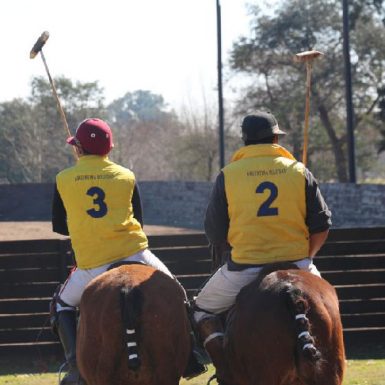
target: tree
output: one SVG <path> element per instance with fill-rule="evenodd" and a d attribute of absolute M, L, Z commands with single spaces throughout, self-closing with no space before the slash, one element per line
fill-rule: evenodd
<path fill-rule="evenodd" d="M 252 24 L 251 37 L 242 37 L 233 46 L 230 63 L 232 69 L 237 73 L 247 75 L 250 81 L 243 99 L 238 104 L 238 113 L 243 113 L 256 108 L 267 108 L 277 115 L 283 129 L 289 131 L 291 135 L 287 138 L 296 156 L 300 157 L 305 98 L 305 66 L 293 62 L 293 54 L 313 48 L 325 52 L 325 58 L 316 62 L 313 68 L 312 84 L 311 139 L 309 145 L 309 164 L 322 178 L 328 180 L 337 179 L 342 182 L 348 181 L 347 174 L 345 114 L 345 92 L 344 65 L 342 45 L 342 33 L 341 2 L 334 0 L 287 0 L 281 2 L 273 15 L 264 14 L 257 6 L 251 6 Z M 375 152 L 370 150 L 372 143 L 366 139 L 376 137 L 378 130 L 373 110 L 378 100 L 377 89 L 378 85 L 383 83 L 383 67 L 385 63 L 385 32 L 379 18 L 371 15 L 367 8 L 363 7 L 356 14 L 354 29 L 351 33 L 352 67 L 356 131 L 358 146 L 357 154 L 362 171 L 369 167 L 367 154 Z"/>
<path fill-rule="evenodd" d="M 145 90 L 135 90 L 137 91 L 127 93 L 122 97 L 112 102 L 108 107 L 108 117 L 113 127 L 115 140 L 115 147 L 110 156 L 118 162 L 125 165 L 134 171 L 138 179 L 143 180 L 155 180 L 168 179 L 172 173 L 170 166 L 170 152 L 173 145 L 174 138 L 178 135 L 179 129 L 179 123 L 176 115 L 173 111 L 169 111 L 166 103 L 161 95 L 157 95 Z"/>
<path fill-rule="evenodd" d="M 218 114 L 216 106 L 208 103 L 204 97 L 202 107 L 197 108 L 192 105 L 185 105 L 180 114 L 181 127 L 180 134 L 176 139 L 172 154 L 174 175 L 175 179 L 202 181 L 212 181 L 219 171 L 219 143 L 218 120 Z M 225 121 L 225 154 L 228 161 L 233 152 L 240 144 L 240 138 L 235 137 L 231 130 L 231 125 L 228 118 Z"/>
<path fill-rule="evenodd" d="M 49 82 L 38 76 L 31 81 L 31 96 L 26 100 L 17 99 L 0 104 L 0 144 L 3 149 L 1 155 L 0 178 L 5 178 L 12 183 L 41 182 L 53 182 L 57 172 L 74 163 L 71 147 L 65 143 L 67 133 L 64 128 Z M 103 94 L 97 83 L 74 83 L 70 80 L 65 78 L 55 78 L 56 88 L 70 128 L 73 134 L 80 121 L 87 117 L 96 116 L 103 118 L 106 114 L 103 102 Z"/>
<path fill-rule="evenodd" d="M 32 114 L 32 110 L 29 104 L 19 98 L 14 100 L 0 104 L 0 145 L 2 150 L 0 154 L 0 178 L 8 180 L 11 183 L 17 183 L 39 181 L 41 172 L 39 157 L 39 140 L 36 134 L 36 128 L 31 118 Z"/>
<path fill-rule="evenodd" d="M 54 180 L 56 173 L 62 169 L 74 164 L 73 156 L 71 147 L 66 144 L 65 140 L 68 134 L 65 130 L 55 99 L 52 94 L 52 90 L 48 81 L 41 77 L 33 78 L 31 85 L 31 96 L 29 100 L 32 110 L 31 114 L 35 132 L 40 144 L 38 155 L 41 163 L 40 167 L 41 171 L 40 182 L 51 182 Z M 59 99 L 65 113 L 66 119 L 71 132 L 74 134 L 77 126 L 84 119 L 90 117 L 98 117 L 103 119 L 106 115 L 106 111 L 103 103 L 104 101 L 103 90 L 99 87 L 97 82 L 88 83 L 74 82 L 67 78 L 63 77 L 59 77 L 54 80 Z"/>
<path fill-rule="evenodd" d="M 379 88 L 378 92 L 379 98 L 378 104 L 379 106 L 379 110 L 378 115 L 379 119 L 382 123 L 385 123 L 385 87 L 381 87 L 383 88 Z M 380 153 L 385 151 L 385 129 L 384 124 L 382 124 L 380 128 L 381 137 L 382 137 L 378 145 L 378 152 Z"/>
<path fill-rule="evenodd" d="M 185 107 L 182 112 L 181 121 L 182 121 L 180 135 L 176 138 L 172 153 L 174 176 L 175 179 L 189 180 L 198 180 L 209 181 L 213 178 L 217 171 L 218 157 L 218 140 L 216 130 L 216 116 L 213 110 L 206 105 L 203 108 L 203 113 L 195 111 L 190 108 Z"/>
<path fill-rule="evenodd" d="M 215 166 L 217 159 L 217 144 L 214 119 L 208 114 L 203 121 L 198 118 L 198 111 L 190 115 L 190 122 L 181 122 L 173 110 L 169 109 L 162 96 L 143 90 L 129 92 L 106 107 L 104 103 L 103 91 L 96 82 L 90 83 L 76 83 L 64 77 L 55 79 L 55 84 L 70 130 L 73 135 L 79 123 L 87 117 L 98 117 L 107 121 L 113 130 L 115 147 L 110 155 L 111 159 L 132 169 L 140 180 L 158 180 L 177 179 L 210 180 L 216 171 Z M 53 182 L 57 172 L 74 164 L 71 146 L 65 144 L 67 135 L 49 83 L 44 78 L 34 78 L 31 84 L 31 96 L 26 100 L 17 100 L 0 104 L 0 144 L 3 149 L 1 156 L 0 177 L 12 183 L 39 182 Z"/>

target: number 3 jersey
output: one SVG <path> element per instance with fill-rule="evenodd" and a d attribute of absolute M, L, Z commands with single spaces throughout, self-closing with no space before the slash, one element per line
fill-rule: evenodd
<path fill-rule="evenodd" d="M 133 172 L 111 161 L 106 157 L 87 155 L 79 158 L 76 165 L 60 172 L 56 178 L 57 188 L 64 205 L 67 215 L 67 223 L 73 249 L 78 267 L 82 269 L 94 268 L 123 258 L 134 254 L 148 247 L 148 240 L 140 224 L 134 217 L 133 212 L 132 199 L 135 183 L 135 176 Z"/>
<path fill-rule="evenodd" d="M 223 168 L 225 190 L 228 207 L 229 224 L 228 241 L 232 247 L 231 258 L 235 264 L 261 264 L 302 259 L 309 256 L 309 232 L 306 221 L 305 172 L 305 166 L 299 162 L 284 148 L 277 144 L 259 144 L 242 147 L 234 154 L 230 164 Z"/>

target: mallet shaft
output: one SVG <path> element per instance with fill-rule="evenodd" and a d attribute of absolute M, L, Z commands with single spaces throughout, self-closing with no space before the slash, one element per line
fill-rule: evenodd
<path fill-rule="evenodd" d="M 306 80 L 306 96 L 305 111 L 304 134 L 304 138 L 302 159 L 302 163 L 306 166 L 307 162 L 308 134 L 309 128 L 310 100 L 311 90 L 311 79 L 312 65 L 312 61 L 318 57 L 323 56 L 322 52 L 314 50 L 306 51 L 298 53 L 294 57 L 295 62 L 306 62 L 306 69 L 307 73 Z"/>
<path fill-rule="evenodd" d="M 305 112 L 304 133 L 303 153 L 302 156 L 302 162 L 306 167 L 307 161 L 308 138 L 309 126 L 310 104 L 311 84 L 311 76 L 312 66 L 311 61 L 307 61 L 309 62 L 306 62 L 307 73 L 306 82 L 306 93 Z"/>
<path fill-rule="evenodd" d="M 64 111 L 62 107 L 52 78 L 49 71 L 42 48 L 50 36 L 48 31 L 44 31 L 38 39 L 34 45 L 30 53 L 30 57 L 31 59 L 35 58 L 38 53 L 40 53 L 50 84 L 55 98 L 60 115 L 67 135 L 70 137 L 71 135 L 65 115 Z M 78 154 L 76 150 L 75 146 L 70 146 L 72 147 L 75 159 L 78 159 Z"/>
<path fill-rule="evenodd" d="M 64 111 L 61 105 L 60 100 L 58 96 L 54 82 L 50 74 L 43 51 L 40 47 L 40 53 L 46 72 L 53 92 L 57 105 L 63 124 L 65 130 L 68 137 L 72 136 L 68 126 Z M 75 146 L 71 146 L 76 160 L 78 159 L 78 154 L 77 154 Z"/>

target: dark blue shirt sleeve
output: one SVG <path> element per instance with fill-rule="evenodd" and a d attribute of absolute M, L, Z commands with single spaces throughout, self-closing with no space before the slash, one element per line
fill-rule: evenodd
<path fill-rule="evenodd" d="M 63 202 L 57 188 L 56 182 L 55 184 L 52 205 L 52 230 L 57 233 L 64 235 L 69 235 L 67 223 L 67 216 L 65 208 Z"/>
<path fill-rule="evenodd" d="M 143 228 L 143 213 L 139 188 L 137 184 L 135 184 L 132 199 L 133 213 L 134 217 L 141 225 Z"/>
<path fill-rule="evenodd" d="M 316 179 L 308 169 L 305 169 L 305 175 L 306 213 L 306 224 L 309 230 L 309 233 L 312 234 L 322 232 L 330 228 L 331 224 L 331 212 L 328 207 L 323 197 L 319 188 L 318 183 Z"/>
<path fill-rule="evenodd" d="M 204 224 L 206 236 L 211 244 L 216 244 L 226 242 L 228 233 L 229 225 L 228 205 L 225 190 L 224 175 L 222 171 L 217 177 L 212 190 L 206 212 Z"/>

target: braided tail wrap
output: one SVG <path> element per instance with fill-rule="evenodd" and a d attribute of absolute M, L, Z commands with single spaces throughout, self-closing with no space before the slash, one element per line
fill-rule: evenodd
<path fill-rule="evenodd" d="M 123 287 L 120 292 L 120 298 L 121 312 L 124 329 L 124 342 L 125 342 L 128 359 L 127 363 L 129 368 L 133 370 L 137 370 L 141 364 L 139 353 L 138 340 L 138 332 L 143 301 L 143 294 L 139 288 L 132 288 Z"/>
<path fill-rule="evenodd" d="M 316 345 L 314 338 L 311 333 L 311 325 L 307 315 L 309 308 L 309 304 L 301 290 L 292 286 L 290 286 L 287 292 L 288 298 L 288 304 L 294 318 L 295 326 L 297 337 L 297 346 L 299 355 L 304 357 L 314 363 L 321 359 L 321 354 Z"/>

